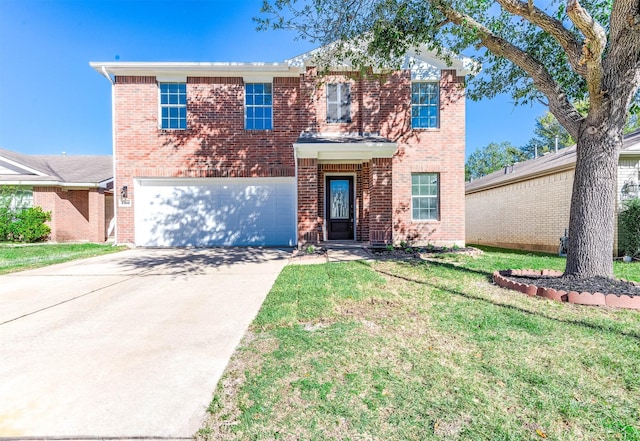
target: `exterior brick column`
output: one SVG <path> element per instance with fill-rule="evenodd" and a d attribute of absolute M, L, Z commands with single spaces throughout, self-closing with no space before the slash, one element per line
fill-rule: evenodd
<path fill-rule="evenodd" d="M 372 246 L 384 245 L 393 242 L 392 229 L 392 158 L 374 158 L 371 162 L 369 186 L 370 197 L 369 206 L 369 239 Z"/>
<path fill-rule="evenodd" d="M 298 159 L 298 178 L 297 182 L 298 188 L 298 242 L 299 246 L 308 243 L 319 243 L 318 202 L 318 166 L 317 159 L 309 158 L 311 159 Z"/>

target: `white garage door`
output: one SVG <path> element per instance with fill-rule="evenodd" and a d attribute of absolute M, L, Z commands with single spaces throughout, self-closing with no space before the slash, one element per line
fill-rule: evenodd
<path fill-rule="evenodd" d="M 135 241 L 138 246 L 291 246 L 296 244 L 296 190 L 295 178 L 225 178 L 185 179 L 135 179 L 134 199 L 135 221 Z"/>

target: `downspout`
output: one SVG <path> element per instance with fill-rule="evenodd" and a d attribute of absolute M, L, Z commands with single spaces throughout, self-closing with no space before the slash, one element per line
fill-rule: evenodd
<path fill-rule="evenodd" d="M 294 144 L 293 148 L 294 160 L 295 191 L 295 197 L 296 201 L 295 208 L 295 243 L 294 245 L 297 249 L 298 245 L 299 226 L 298 223 L 299 202 L 298 195 L 298 187 L 299 183 L 298 178 L 298 170 L 297 153 L 297 149 Z"/>
<path fill-rule="evenodd" d="M 115 123 L 115 83 L 108 71 L 106 66 L 102 66 L 102 72 L 105 77 L 111 83 L 111 95 L 112 129 L 112 144 L 113 162 L 112 166 L 114 183 L 113 184 L 113 190 L 114 218 L 115 222 L 114 231 L 114 246 L 118 245 L 118 216 L 117 209 L 118 205 L 117 203 L 118 197 L 116 169 L 116 141 L 115 134 L 116 136 Z"/>

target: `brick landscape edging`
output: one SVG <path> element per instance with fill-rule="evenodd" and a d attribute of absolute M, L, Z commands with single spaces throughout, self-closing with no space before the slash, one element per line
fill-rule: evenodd
<path fill-rule="evenodd" d="M 558 290 L 551 288 L 542 287 L 516 282 L 500 274 L 499 270 L 493 273 L 493 280 L 499 287 L 515 290 L 530 296 L 536 296 L 558 301 L 584 305 L 599 306 L 607 306 L 630 309 L 636 309 L 640 310 L 640 296 L 635 296 L 611 294 L 596 292 L 595 293 Z M 523 270 L 508 270 L 509 275 L 529 277 L 530 276 L 550 276 L 559 277 L 563 275 L 563 272 L 552 270 L 533 270 L 525 269 Z M 633 282 L 634 285 L 640 286 L 640 284 Z"/>

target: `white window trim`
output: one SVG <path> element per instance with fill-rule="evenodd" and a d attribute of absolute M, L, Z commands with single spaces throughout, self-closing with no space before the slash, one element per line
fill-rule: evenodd
<path fill-rule="evenodd" d="M 184 81 L 160 81 L 156 77 L 157 83 L 158 121 L 158 129 L 166 131 L 175 131 L 186 130 L 188 127 L 188 118 L 185 119 L 185 128 L 166 128 L 162 127 L 162 111 L 163 107 L 162 100 L 161 84 L 185 84 L 185 101 L 189 100 L 186 88 L 186 77 Z M 187 106 L 186 101 L 184 105 L 172 105 L 166 104 L 167 108 L 174 107 L 179 108 L 184 107 L 186 112 Z"/>
<path fill-rule="evenodd" d="M 425 195 L 413 195 L 413 183 L 411 186 L 411 195 L 410 193 L 411 201 L 410 207 L 411 213 L 411 221 L 414 222 L 428 222 L 426 223 L 441 222 L 441 173 L 437 172 L 411 172 L 411 178 L 413 175 L 426 174 L 433 174 L 437 175 L 437 196 Z M 435 198 L 437 203 L 437 217 L 434 219 L 417 219 L 413 217 L 414 201 L 414 197 L 423 198 Z"/>
<path fill-rule="evenodd" d="M 326 122 L 330 124 L 343 124 L 352 122 L 351 113 L 351 106 L 352 102 L 351 95 L 351 84 L 347 82 L 342 83 L 328 83 L 325 90 L 326 96 Z M 335 120 L 331 120 L 329 117 L 329 93 L 328 89 L 330 85 L 336 85 L 336 103 L 338 118 Z M 347 86 L 349 97 L 349 114 L 347 120 L 343 120 L 343 116 L 341 113 L 341 109 L 342 88 Z"/>
<path fill-rule="evenodd" d="M 437 111 L 436 120 L 436 127 L 413 127 L 413 121 L 411 121 L 411 128 L 414 130 L 440 130 L 441 122 L 440 118 L 441 114 L 440 107 L 440 80 L 412 80 L 411 83 L 411 88 L 413 88 L 413 84 L 432 84 L 436 85 L 437 95 L 437 101 L 435 106 Z M 414 105 L 412 101 L 413 92 L 411 89 L 411 99 L 410 103 L 411 109 L 411 119 L 413 119 L 412 113 Z M 416 104 L 416 106 L 426 107 L 427 105 Z"/>
<path fill-rule="evenodd" d="M 272 131 L 274 126 L 274 88 L 272 78 L 268 81 L 258 81 L 254 80 L 244 83 L 244 100 L 243 98 L 244 106 L 244 130 L 253 132 L 258 131 Z M 246 102 L 246 86 L 249 84 L 271 84 L 271 105 L 248 105 Z M 269 128 L 257 129 L 253 128 L 251 129 L 247 128 L 247 111 L 248 107 L 254 108 L 271 108 L 271 127 Z"/>

